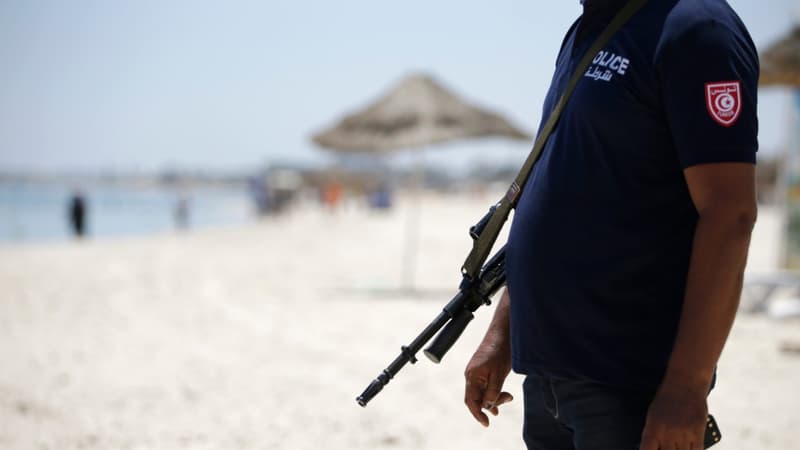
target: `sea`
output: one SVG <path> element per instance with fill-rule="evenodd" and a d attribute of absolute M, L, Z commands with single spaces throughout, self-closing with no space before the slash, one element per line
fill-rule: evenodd
<path fill-rule="evenodd" d="M 246 187 L 242 185 L 183 187 L 179 188 L 159 185 L 140 186 L 95 183 L 80 187 L 81 195 L 85 198 L 87 238 L 110 238 L 136 236 L 171 232 L 177 230 L 236 225 L 254 221 L 256 214 Z M 14 181 L 2 181 L 0 185 L 0 242 L 35 242 L 62 241 L 73 238 L 70 226 L 68 208 L 71 197 L 77 191 L 73 183 Z M 186 222 L 182 225 L 176 218 L 176 212 L 180 201 L 186 206 Z"/>

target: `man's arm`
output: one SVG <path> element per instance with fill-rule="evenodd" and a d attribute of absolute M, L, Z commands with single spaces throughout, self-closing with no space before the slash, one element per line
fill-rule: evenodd
<path fill-rule="evenodd" d="M 703 449 L 703 435 L 707 411 L 706 398 L 716 365 L 732 326 L 739 302 L 751 232 L 756 219 L 755 166 L 748 163 L 716 163 L 689 167 L 684 173 L 691 197 L 699 214 L 699 218 L 694 237 L 684 302 L 676 339 L 665 376 L 650 408 L 640 450 L 675 449 Z"/>
<path fill-rule="evenodd" d="M 510 301 L 507 289 L 505 289 L 497 305 L 495 313 L 483 340 L 469 362 L 465 371 L 465 404 L 476 420 L 485 426 L 489 426 L 489 418 L 481 409 L 486 409 L 495 416 L 499 413 L 498 406 L 511 401 L 513 397 L 508 393 L 502 391 L 502 386 L 511 369 L 510 330 Z"/>

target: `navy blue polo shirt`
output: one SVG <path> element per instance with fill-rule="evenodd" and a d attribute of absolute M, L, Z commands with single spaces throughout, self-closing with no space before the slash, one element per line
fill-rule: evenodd
<path fill-rule="evenodd" d="M 612 39 L 595 58 L 575 90 L 528 181 L 515 212 L 507 248 L 507 272 L 510 297 L 513 367 L 516 372 L 589 380 L 620 386 L 656 387 L 661 381 L 672 349 L 684 297 L 692 242 L 698 217 L 682 171 L 697 164 L 728 162 L 754 163 L 758 145 L 756 116 L 758 65 L 757 52 L 742 22 L 724 0 L 651 0 Z M 543 110 L 542 123 L 548 118 L 577 63 L 623 1 L 589 0 L 584 13 L 566 34 Z"/>

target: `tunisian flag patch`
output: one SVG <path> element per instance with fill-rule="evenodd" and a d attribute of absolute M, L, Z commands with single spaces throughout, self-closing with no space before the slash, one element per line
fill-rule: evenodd
<path fill-rule="evenodd" d="M 741 96 L 741 85 L 740 81 L 732 81 L 728 82 L 705 83 L 706 104 L 710 115 L 716 122 L 725 127 L 730 127 L 736 122 L 740 114 L 742 105 Z"/>

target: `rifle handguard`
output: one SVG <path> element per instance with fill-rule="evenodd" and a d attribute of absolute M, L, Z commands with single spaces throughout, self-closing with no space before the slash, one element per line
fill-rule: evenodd
<path fill-rule="evenodd" d="M 423 352 L 428 359 L 433 362 L 438 364 L 458 339 L 474 316 L 468 309 L 462 309 L 460 313 L 449 322 L 434 340 L 432 344 L 427 348 Z"/>

